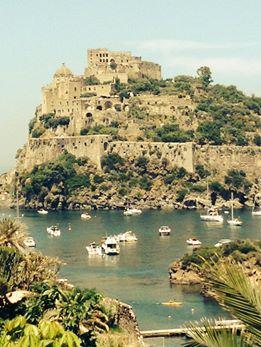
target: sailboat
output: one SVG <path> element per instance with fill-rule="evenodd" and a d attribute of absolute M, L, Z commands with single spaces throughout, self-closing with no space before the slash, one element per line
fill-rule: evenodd
<path fill-rule="evenodd" d="M 203 221 L 210 222 L 216 222 L 223 223 L 223 216 L 221 215 L 219 215 L 218 210 L 217 211 L 214 207 L 207 209 L 207 214 L 200 215 L 200 219 Z M 209 195 L 208 183 L 207 186 L 207 195 Z"/>
<path fill-rule="evenodd" d="M 238 218 L 234 218 L 234 200 L 233 191 L 231 194 L 231 204 L 232 202 L 231 211 L 231 219 L 227 221 L 229 225 L 234 226 L 240 226 L 242 225 L 242 221 Z"/>

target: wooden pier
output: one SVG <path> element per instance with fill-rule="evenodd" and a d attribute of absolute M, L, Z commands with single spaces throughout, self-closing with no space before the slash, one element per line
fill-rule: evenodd
<path fill-rule="evenodd" d="M 187 336 L 190 330 L 190 329 L 180 327 L 182 328 L 167 329 L 159 330 L 155 330 L 141 331 L 141 335 L 145 338 L 166 337 Z M 244 324 L 237 320 L 223 320 L 219 321 L 215 321 L 215 325 L 216 324 L 213 328 L 217 330 L 224 329 L 231 329 L 240 330 L 245 328 Z M 204 330 L 203 326 L 201 329 Z"/>

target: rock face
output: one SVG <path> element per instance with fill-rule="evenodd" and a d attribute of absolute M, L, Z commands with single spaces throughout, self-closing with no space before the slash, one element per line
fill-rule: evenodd
<path fill-rule="evenodd" d="M 202 274 L 200 274 L 200 273 L 196 267 L 191 267 L 186 269 L 182 269 L 182 265 L 181 262 L 177 262 L 173 264 L 169 270 L 169 275 L 170 283 L 173 284 L 187 285 L 202 284 L 204 280 Z"/>

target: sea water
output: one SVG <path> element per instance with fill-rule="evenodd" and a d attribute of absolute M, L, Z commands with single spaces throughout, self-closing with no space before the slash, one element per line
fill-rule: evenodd
<path fill-rule="evenodd" d="M 80 217 L 81 212 L 73 211 L 51 212 L 46 215 L 40 215 L 36 212 L 24 211 L 23 223 L 27 224 L 30 235 L 34 237 L 37 245 L 37 249 L 47 255 L 59 257 L 65 264 L 60 271 L 60 277 L 66 278 L 73 284 L 81 287 L 94 288 L 108 296 L 116 298 L 131 305 L 136 313 L 141 330 L 173 328 L 178 327 L 191 320 L 198 320 L 202 317 L 228 317 L 227 313 L 212 300 L 201 297 L 198 286 L 169 285 L 168 269 L 170 264 L 192 250 L 187 246 L 186 241 L 189 237 L 196 237 L 202 242 L 202 246 L 211 246 L 221 239 L 226 238 L 233 239 L 260 239 L 261 217 L 251 215 L 251 211 L 247 210 L 236 211 L 235 214 L 240 216 L 243 222 L 242 227 L 231 227 L 225 222 L 229 215 L 224 215 L 225 220 L 223 224 L 201 222 L 199 211 L 183 211 L 145 211 L 139 216 L 124 216 L 122 211 L 90 211 L 92 218 L 87 221 L 82 221 Z M 124 232 L 128 230 L 135 231 L 139 241 L 128 244 L 121 244 L 121 251 L 119 256 L 89 257 L 85 247 L 92 241 L 99 242 L 102 237 Z M 46 233 L 46 228 L 54 224 L 60 225 L 61 237 L 52 237 Z M 159 237 L 158 230 L 161 225 L 169 225 L 172 230 L 171 235 L 167 237 Z M 160 304 L 170 300 L 176 300 L 183 303 L 180 307 L 168 307 Z M 13 210 L 0 211 L 0 215 L 15 215 Z M 70 223 L 71 231 L 67 230 Z"/>

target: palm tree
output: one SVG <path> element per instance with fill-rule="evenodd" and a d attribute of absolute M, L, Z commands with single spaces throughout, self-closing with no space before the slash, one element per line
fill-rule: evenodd
<path fill-rule="evenodd" d="M 241 321 L 245 326 L 239 335 L 237 332 L 226 329 L 221 329 L 217 330 L 212 327 L 216 324 L 213 320 L 202 319 L 201 323 L 192 323 L 188 325 L 190 341 L 184 344 L 187 347 L 236 347 L 261 346 L 261 289 L 257 280 L 248 276 L 245 272 L 243 267 L 231 260 L 226 260 L 214 265 L 207 264 L 209 270 L 209 275 L 208 282 L 214 292 L 219 303 L 235 317 Z"/>
<path fill-rule="evenodd" d="M 24 251 L 24 241 L 26 237 L 25 232 L 25 226 L 16 221 L 9 218 L 3 218 L 0 222 L 0 246 L 5 246 L 14 248 L 20 251 Z"/>

